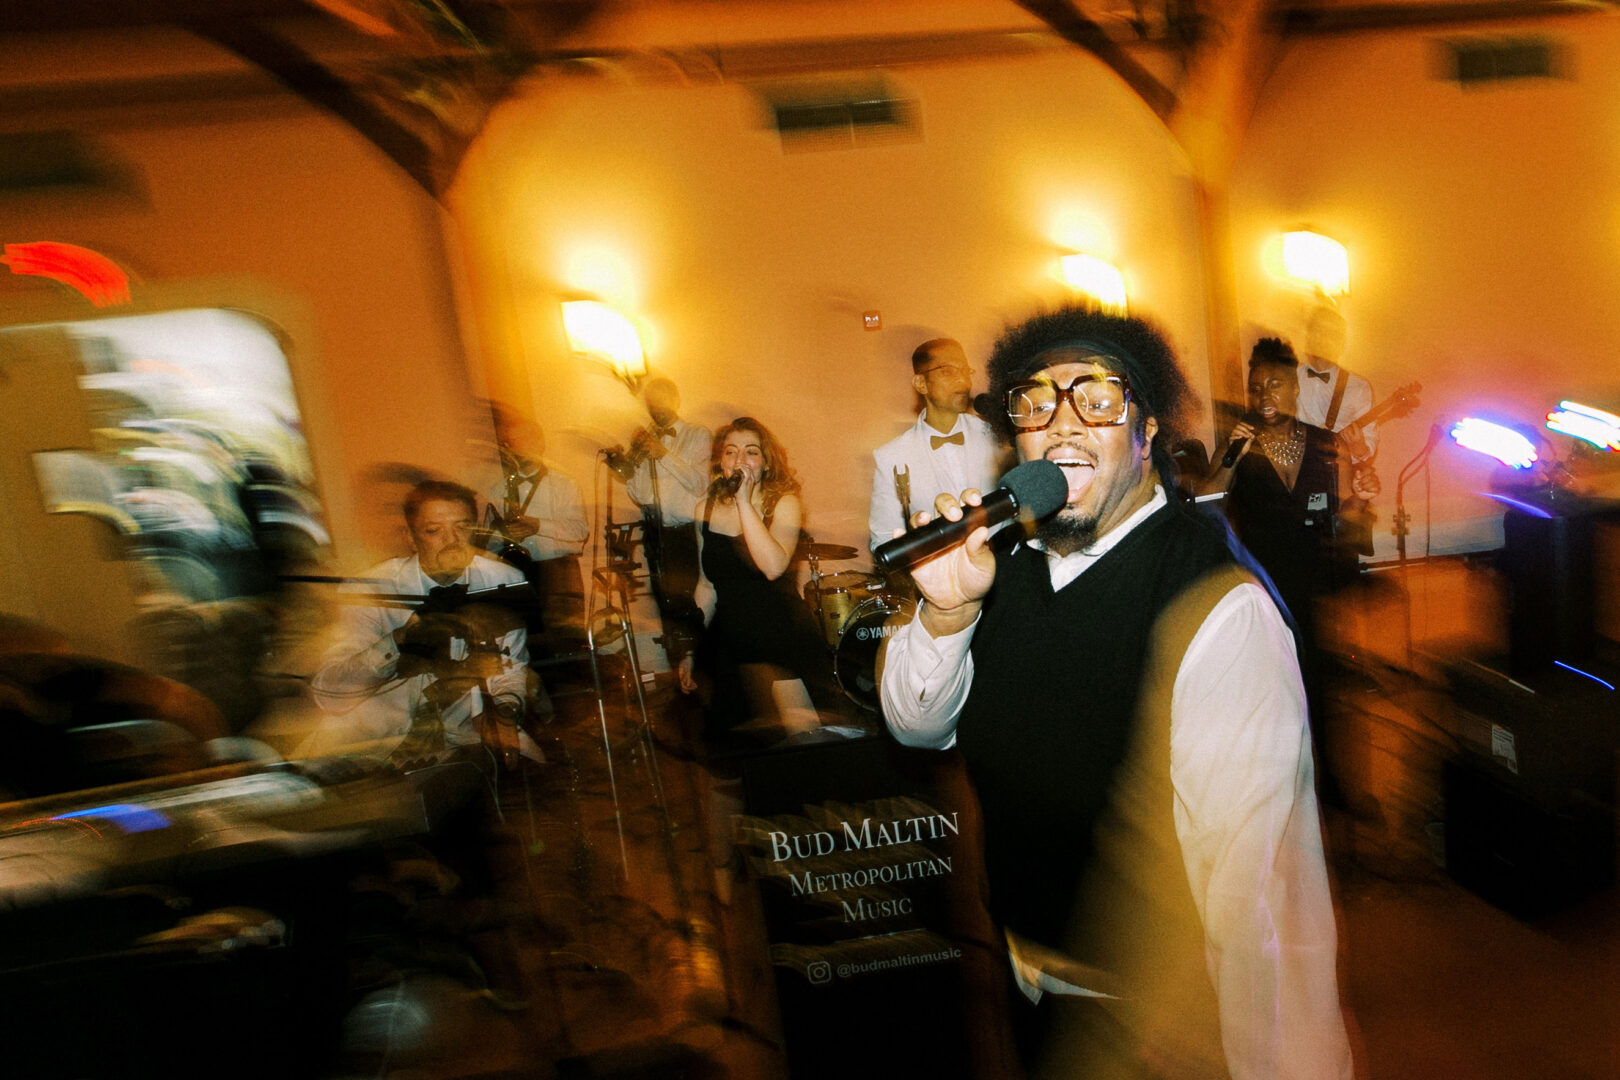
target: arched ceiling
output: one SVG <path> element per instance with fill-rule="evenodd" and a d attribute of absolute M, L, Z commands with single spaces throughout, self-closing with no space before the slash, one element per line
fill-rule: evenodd
<path fill-rule="evenodd" d="M 174 28 L 221 47 L 357 129 L 434 196 L 442 195 L 489 112 L 536 66 L 604 60 L 633 66 L 639 60 L 690 79 L 731 79 L 929 62 L 1027 49 L 1032 35 L 1061 38 L 1106 62 L 1170 128 L 1200 172 L 1220 174 L 1282 44 L 1292 37 L 1406 26 L 1452 27 L 1524 18 L 1613 12 L 1614 0 L 1091 0 L 901 0 L 879 5 L 867 0 L 158 0 L 55 0 L 0 6 L 0 39 Z M 79 83 L 25 86 L 0 74 L 0 124 L 37 111 L 42 99 L 67 107 L 105 97 L 108 80 L 86 72 Z M 140 99 L 139 87 L 127 86 L 117 100 Z M 185 92 L 171 76 L 168 93 Z M 204 80 L 191 93 L 210 93 Z"/>

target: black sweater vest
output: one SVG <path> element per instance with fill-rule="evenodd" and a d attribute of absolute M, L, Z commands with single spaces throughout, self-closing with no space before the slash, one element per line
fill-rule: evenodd
<path fill-rule="evenodd" d="M 982 804 L 992 912 L 1001 924 L 1032 940 L 1056 947 L 1062 945 L 1078 885 L 1093 854 L 1094 830 L 1107 805 L 1112 779 L 1132 744 L 1149 645 L 1160 613 L 1187 587 L 1214 568 L 1234 562 L 1222 531 L 1182 506 L 1171 503 L 1150 516 L 1080 576 L 1054 595 L 1045 554 L 1023 545 L 997 555 L 997 578 L 972 641 L 975 676 L 958 724 L 957 738 Z"/>

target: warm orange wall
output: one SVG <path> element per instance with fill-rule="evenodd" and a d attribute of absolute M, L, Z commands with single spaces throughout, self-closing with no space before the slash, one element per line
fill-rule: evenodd
<path fill-rule="evenodd" d="M 889 76 L 895 91 L 920 102 L 922 139 L 867 149 L 785 154 L 749 87 L 730 83 L 645 86 L 609 66 L 593 77 L 550 74 L 498 111 L 463 169 L 453 196 L 492 382 L 532 390 L 534 408 L 551 433 L 551 453 L 589 489 L 593 448 L 626 435 L 643 416 L 623 387 L 565 355 L 556 301 L 568 287 L 592 289 L 591 273 L 575 261 L 595 251 L 619 262 L 623 280 L 593 287 L 645 326 L 652 363 L 683 386 L 688 416 L 710 425 L 751 412 L 779 432 L 803 476 L 817 538 L 864 546 L 872 450 L 910 422 L 909 353 L 918 342 L 941 333 L 961 338 L 979 366 L 1001 325 L 1065 294 L 1053 277 L 1059 238 L 1087 222 L 1101 239 L 1091 245 L 1126 271 L 1135 307 L 1164 321 L 1200 386 L 1206 383 L 1200 269 L 1194 248 L 1192 189 L 1182 157 L 1155 118 L 1101 64 L 1061 45 L 1029 56 L 904 68 Z M 860 312 L 881 310 L 884 330 L 863 332 Z"/>
<path fill-rule="evenodd" d="M 305 331 L 293 340 L 293 370 L 340 553 L 351 566 L 368 561 L 351 478 L 372 461 L 398 459 L 455 473 L 465 471 L 470 398 L 466 365 L 444 257 L 442 212 L 436 203 L 360 136 L 336 119 L 289 98 L 261 102 L 254 113 L 208 122 L 133 116 L 125 124 L 99 117 L 85 135 L 135 169 L 146 198 L 0 196 L 0 238 L 7 242 L 48 239 L 80 243 L 113 256 L 137 275 L 136 297 L 169 294 L 177 284 L 229 278 L 216 294 L 233 302 L 257 295 L 273 298 L 271 316 L 292 310 Z M 39 284 L 0 274 L 0 302 L 38 294 Z M 185 287 L 186 298 L 207 302 L 210 289 Z M 86 303 L 77 318 L 94 313 Z"/>
<path fill-rule="evenodd" d="M 1611 18 L 1584 17 L 1469 28 L 1479 34 L 1547 34 L 1566 45 L 1572 68 L 1567 79 L 1517 81 L 1467 89 L 1432 77 L 1437 34 L 1411 32 L 1347 35 L 1293 43 L 1267 85 L 1241 152 L 1232 188 L 1233 235 L 1240 304 L 1251 340 L 1262 329 L 1302 335 L 1300 303 L 1267 277 L 1260 264 L 1262 246 L 1278 229 L 1308 222 L 1347 244 L 1352 262 L 1352 296 L 1343 304 L 1349 325 L 1348 363 L 1384 392 L 1415 378 L 1424 382 L 1423 408 L 1386 432 L 1378 460 L 1385 486 L 1379 547 L 1392 553 L 1388 532 L 1395 476 L 1422 444 L 1431 422 L 1490 407 L 1535 424 L 1562 396 L 1584 396 L 1613 410 L 1620 402 L 1620 148 L 1620 24 Z M 1443 446 L 1433 464 L 1436 551 L 1499 543 L 1499 512 L 1476 493 L 1490 481 L 1487 459 Z M 1408 501 L 1420 518 L 1411 543 L 1421 548 L 1421 486 Z"/>

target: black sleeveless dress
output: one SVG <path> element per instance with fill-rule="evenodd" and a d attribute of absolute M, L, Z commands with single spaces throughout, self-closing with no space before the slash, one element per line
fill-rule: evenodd
<path fill-rule="evenodd" d="M 805 604 L 798 598 L 788 573 L 772 581 L 754 564 L 743 537 L 715 533 L 708 524 L 713 505 L 712 498 L 705 506 L 700 528 L 703 540 L 701 565 L 716 594 L 716 608 L 697 655 L 697 665 L 714 679 L 714 695 L 708 727 L 712 731 L 726 731 L 753 718 L 756 708 L 747 700 L 739 669 L 744 665 L 767 665 L 778 670 L 777 679 L 801 678 L 819 711 L 834 706 L 832 662 Z"/>
<path fill-rule="evenodd" d="M 1337 541 L 1335 534 L 1341 494 L 1338 489 L 1338 439 L 1331 431 L 1305 424 L 1306 438 L 1299 474 L 1291 491 L 1265 454 L 1251 451 L 1238 465 L 1228 496 L 1227 508 L 1235 534 L 1270 577 L 1294 621 L 1302 675 L 1307 695 L 1319 797 L 1326 803 L 1343 805 L 1342 790 L 1323 740 L 1327 717 L 1325 692 L 1331 664 L 1320 646 L 1317 603 L 1357 575 L 1357 559 L 1353 550 Z"/>
<path fill-rule="evenodd" d="M 1238 464 L 1227 498 L 1228 512 L 1236 535 L 1269 575 L 1302 631 L 1310 634 L 1315 599 L 1335 586 L 1343 575 L 1333 537 L 1341 497 L 1337 485 L 1337 440 L 1332 432 L 1305 424 L 1306 439 L 1300 469 L 1293 490 L 1288 489 L 1270 460 L 1263 453 L 1251 452 Z"/>

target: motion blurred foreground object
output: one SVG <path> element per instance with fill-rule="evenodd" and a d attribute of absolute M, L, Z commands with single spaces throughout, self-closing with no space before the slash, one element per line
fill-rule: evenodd
<path fill-rule="evenodd" d="M 482 783 L 475 767 L 439 766 L 407 774 L 340 758 L 265 767 L 236 765 L 0 805 L 0 999 L 0 1036 L 7 1048 L 7 1075 L 35 1077 L 274 1077 L 338 1075 L 345 1014 L 382 984 L 404 985 L 431 949 L 470 995 L 484 988 L 480 967 L 457 929 L 467 870 L 451 871 L 427 850 L 477 851 L 454 838 Z M 417 1017 L 419 1028 L 438 1024 L 437 1013 Z"/>

